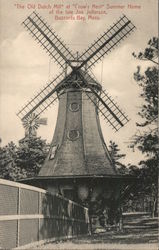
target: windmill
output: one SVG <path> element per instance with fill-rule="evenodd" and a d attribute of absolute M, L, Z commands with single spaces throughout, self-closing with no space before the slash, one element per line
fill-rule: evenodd
<path fill-rule="evenodd" d="M 58 100 L 59 102 L 58 116 L 55 130 L 48 156 L 37 177 L 30 179 L 24 180 L 25 183 L 29 183 L 43 187 L 52 192 L 62 194 L 69 198 L 85 204 L 89 201 L 93 202 L 101 197 L 108 205 L 113 199 L 113 203 L 118 199 L 120 191 L 120 183 L 121 177 L 118 173 L 110 158 L 108 150 L 103 138 L 101 127 L 100 128 L 99 114 L 103 117 L 107 124 L 116 132 L 125 125 L 129 120 L 125 113 L 120 109 L 118 105 L 96 79 L 91 71 L 92 67 L 106 55 L 107 55 L 125 39 L 129 35 L 134 31 L 135 27 L 129 19 L 124 15 L 84 51 L 81 55 L 75 56 L 40 15 L 34 11 L 23 23 L 24 26 L 46 52 L 61 68 L 61 73 L 57 75 L 54 79 L 46 84 L 43 89 L 26 104 L 17 114 L 24 122 L 33 112 L 36 120 L 40 115 Z"/>
<path fill-rule="evenodd" d="M 47 125 L 47 119 L 45 118 L 41 118 L 37 117 L 35 113 L 31 113 L 31 114 L 24 119 L 23 118 L 22 124 L 23 122 L 23 126 L 25 130 L 25 137 L 33 137 L 37 135 L 37 129 L 38 129 L 40 125 Z"/>

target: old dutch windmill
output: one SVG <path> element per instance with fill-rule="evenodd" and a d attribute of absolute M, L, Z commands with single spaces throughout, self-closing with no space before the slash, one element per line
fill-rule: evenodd
<path fill-rule="evenodd" d="M 34 12 L 22 23 L 25 27 L 35 39 L 49 55 L 59 65 L 62 70 L 60 74 L 53 80 L 46 85 L 42 90 L 21 109 L 18 115 L 23 121 L 34 112 L 36 118 L 57 100 L 59 101 L 59 105 L 57 121 L 55 130 L 48 156 L 37 177 L 25 181 L 28 183 L 33 184 L 44 188 L 55 193 L 60 193 L 69 198 L 79 201 L 84 202 L 88 200 L 94 200 L 101 195 L 105 201 L 111 201 L 115 199 L 119 196 L 119 183 L 120 176 L 117 171 L 111 160 L 105 143 L 103 137 L 100 125 L 99 114 L 104 118 L 107 124 L 111 126 L 113 130 L 117 131 L 128 122 L 128 118 L 115 102 L 95 79 L 91 72 L 91 68 L 106 55 L 110 53 L 119 43 L 132 33 L 135 27 L 129 19 L 124 15 L 86 50 L 77 58 L 39 15 L 38 13 Z"/>

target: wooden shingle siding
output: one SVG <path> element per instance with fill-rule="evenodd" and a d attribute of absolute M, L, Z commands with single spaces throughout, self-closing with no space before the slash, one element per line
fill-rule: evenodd
<path fill-rule="evenodd" d="M 54 159 L 50 159 L 48 156 L 45 162 L 40 171 L 39 176 L 44 176 L 42 177 L 50 176 L 54 177 L 59 176 L 90 176 L 94 175 L 98 176 L 103 175 L 116 175 L 116 171 L 114 166 L 112 165 L 109 154 L 104 141 L 100 125 L 98 114 L 95 106 L 89 99 L 87 95 L 92 95 L 91 91 L 86 93 L 76 88 L 71 88 L 65 90 L 59 97 L 59 108 L 57 122 L 52 143 L 50 144 L 53 146 L 58 146 L 55 155 Z M 69 108 L 71 104 L 76 104 L 77 110 L 73 111 Z M 74 138 L 70 136 L 69 135 L 72 130 L 72 136 L 74 132 Z M 94 100 L 96 103 L 96 98 L 94 95 Z"/>

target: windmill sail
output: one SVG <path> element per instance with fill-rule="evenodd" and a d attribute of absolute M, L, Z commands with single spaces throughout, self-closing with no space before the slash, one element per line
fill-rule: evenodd
<path fill-rule="evenodd" d="M 37 117 L 42 113 L 49 107 L 55 103 L 55 100 L 56 102 L 58 98 L 57 93 L 57 91 L 59 91 L 62 85 L 62 89 L 63 88 L 68 86 L 69 79 L 70 80 L 74 74 L 73 70 L 69 75 L 65 76 L 65 72 L 63 72 L 54 78 L 53 80 L 46 84 L 47 85 L 35 95 L 35 97 L 30 100 L 17 114 L 20 119 L 25 119 L 33 113 L 36 114 L 36 118 Z"/>
<path fill-rule="evenodd" d="M 87 69 L 91 68 L 95 63 L 102 59 L 105 55 L 109 53 L 125 38 L 132 33 L 135 28 L 135 27 L 129 19 L 124 15 L 111 27 L 99 38 L 79 57 L 80 58 L 78 59 L 83 61 L 79 67 L 80 68 L 81 68 L 87 64 Z"/>
<path fill-rule="evenodd" d="M 23 24 L 31 34 L 41 45 L 51 57 L 53 57 L 58 64 L 65 70 L 60 74 L 43 88 L 43 89 L 22 108 L 17 115 L 23 120 L 33 113 L 35 113 L 37 117 L 57 100 L 57 93 L 62 88 L 78 87 L 79 88 L 84 89 L 87 96 L 94 104 L 109 125 L 116 131 L 117 131 L 126 124 L 129 120 L 125 114 L 108 94 L 95 79 L 91 71 L 91 67 L 105 55 L 109 53 L 136 28 L 129 19 L 124 15 L 98 39 L 80 56 L 76 59 L 72 53 L 40 16 L 34 11 L 23 23 Z M 68 64 L 72 70 L 66 77 L 66 68 Z M 72 66 L 72 62 L 77 62 L 76 66 Z M 96 103 L 94 100 L 94 96 L 96 96 Z M 88 87 L 89 91 L 86 90 Z"/>
<path fill-rule="evenodd" d="M 60 82 L 63 78 L 65 74 L 64 73 L 64 72 L 62 73 L 56 77 L 50 82 L 41 90 L 20 110 L 17 114 L 19 118 L 24 119 L 32 113 L 34 112 L 36 115 L 37 116 L 38 116 L 51 105 L 57 100 L 56 87 L 55 89 L 56 84 Z"/>
<path fill-rule="evenodd" d="M 26 20 L 22 23 L 24 26 L 43 48 L 55 61 L 58 65 L 64 69 L 65 69 L 65 63 L 66 63 L 71 66 L 70 61 L 74 59 L 74 57 L 70 50 L 67 47 L 56 34 L 36 12 L 35 11 L 29 16 L 28 16 Z"/>
<path fill-rule="evenodd" d="M 124 112 L 121 110 L 117 104 L 113 99 L 107 92 L 106 90 L 100 89 L 100 94 L 89 84 L 92 77 L 87 73 L 88 74 L 83 74 L 83 73 L 80 69 L 79 73 L 80 76 L 82 81 L 85 81 L 85 86 L 86 86 L 91 90 L 91 94 L 87 92 L 85 92 L 85 94 L 94 104 L 100 113 L 109 125 L 116 131 L 117 131 L 122 127 L 129 121 L 128 116 L 126 116 Z M 98 102 L 95 101 L 94 96 L 94 94 L 97 98 Z M 78 83 L 79 85 L 80 87 L 80 83 Z"/>

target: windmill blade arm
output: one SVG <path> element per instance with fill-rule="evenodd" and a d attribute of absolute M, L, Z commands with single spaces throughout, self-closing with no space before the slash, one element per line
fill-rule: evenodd
<path fill-rule="evenodd" d="M 29 105 L 26 105 L 26 108 L 19 112 L 18 115 L 18 116 L 22 115 L 21 119 L 23 120 L 27 118 L 28 116 L 34 112 L 36 114 L 36 118 L 37 117 L 52 104 L 56 101 L 57 97 L 56 93 L 55 95 L 56 89 L 55 87 L 49 94 L 42 99 L 36 104 L 28 111 L 25 110 L 27 110 Z M 52 97 L 52 100 L 49 98 Z"/>
<path fill-rule="evenodd" d="M 106 90 L 102 90 L 100 96 L 100 98 L 98 97 L 99 102 L 97 107 L 99 111 L 104 118 L 115 131 L 119 131 L 118 130 L 129 122 L 128 116 L 127 116 L 113 99 L 107 92 Z"/>
<path fill-rule="evenodd" d="M 57 100 L 56 90 L 58 89 L 57 84 L 62 81 L 65 75 L 64 72 L 62 73 L 53 79 L 53 80 L 46 84 L 43 89 L 39 92 L 17 113 L 17 115 L 21 120 L 26 119 L 29 115 L 33 113 L 33 112 L 38 116 L 51 105 Z"/>
<path fill-rule="evenodd" d="M 44 105 L 44 102 L 49 99 L 50 96 L 54 96 L 53 95 L 56 91 L 56 88 L 53 89 L 53 90 L 40 101 L 23 117 L 23 119 L 30 115 L 32 113 L 39 108 L 42 104 Z M 40 113 L 39 111 L 38 114 L 37 114 L 37 112 L 36 113 L 37 115 L 39 115 L 49 106 L 57 99 L 57 95 L 56 97 L 55 95 L 53 101 L 46 104 L 48 105 L 44 106 L 42 107 L 44 108 L 40 109 Z"/>
<path fill-rule="evenodd" d="M 116 115 L 106 103 L 107 102 L 104 102 L 100 95 L 90 86 L 89 87 L 93 93 L 98 99 L 99 103 L 100 101 L 101 103 L 108 111 L 115 120 L 116 118 L 116 120 L 120 125 L 121 126 L 123 127 L 124 125 L 118 118 Z"/>
<path fill-rule="evenodd" d="M 34 11 L 30 16 L 28 16 L 26 20 L 22 23 L 24 26 L 37 41 L 37 42 L 41 44 L 41 45 L 52 58 L 54 58 L 55 62 L 59 65 L 64 69 L 65 69 L 65 63 L 66 63 L 72 68 L 70 61 L 70 60 L 74 59 L 74 57 L 72 53 L 55 33 L 39 15 L 39 14 Z"/>
<path fill-rule="evenodd" d="M 99 95 L 97 91 L 89 84 L 88 83 L 86 79 L 83 75 L 81 71 L 79 71 L 79 74 L 81 79 L 85 84 L 85 86 L 89 88 L 91 91 L 91 93 L 89 93 L 85 92 L 88 98 L 93 102 L 97 109 L 104 118 L 109 125 L 116 131 L 117 131 L 126 124 L 129 120 L 128 118 L 115 102 L 108 94 L 105 90 L 101 90 Z M 96 96 L 97 100 L 98 101 L 95 101 L 94 96 Z"/>
<path fill-rule="evenodd" d="M 110 53 L 113 48 L 115 47 L 135 29 L 135 27 L 129 19 L 124 15 L 123 16 L 99 38 L 79 57 L 80 58 L 78 59 L 83 61 L 79 67 L 77 68 L 81 68 L 86 65 L 87 65 L 87 69 L 91 67 L 98 61 L 102 59 L 106 54 Z"/>

